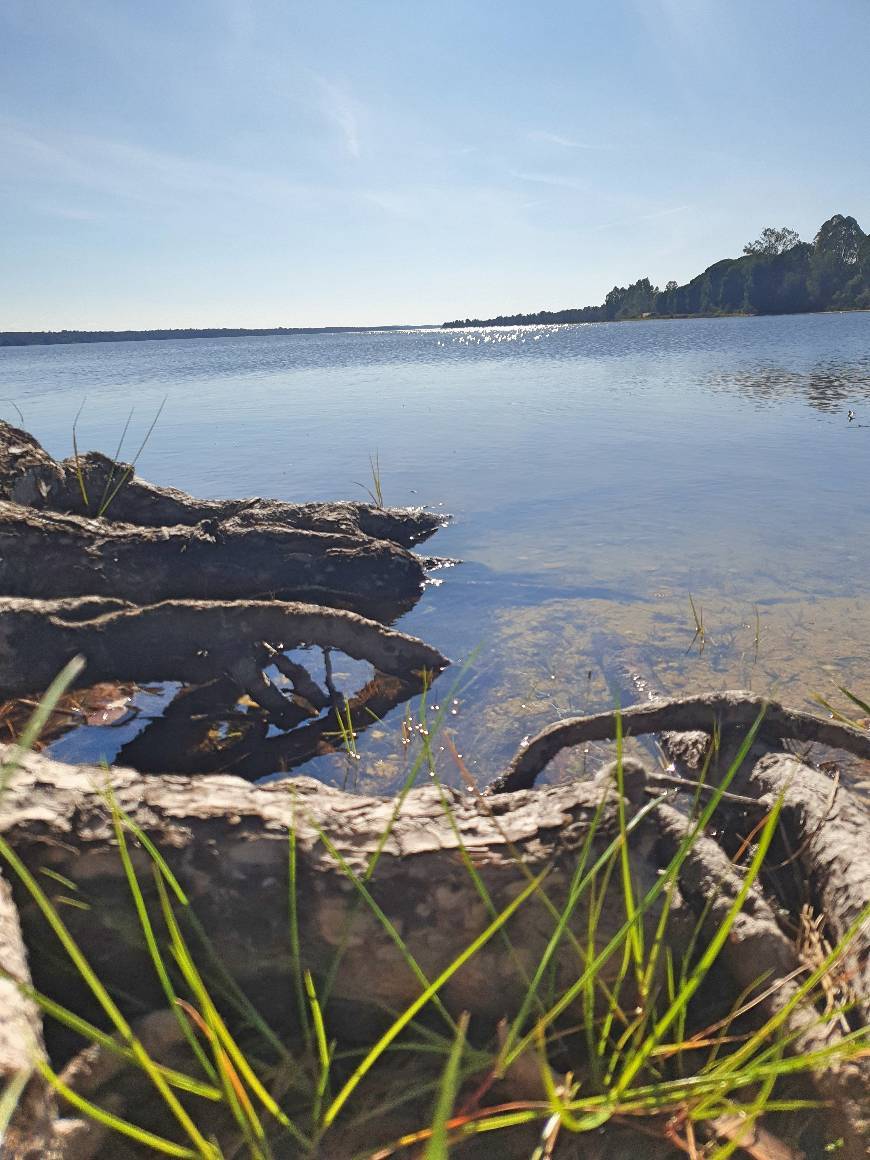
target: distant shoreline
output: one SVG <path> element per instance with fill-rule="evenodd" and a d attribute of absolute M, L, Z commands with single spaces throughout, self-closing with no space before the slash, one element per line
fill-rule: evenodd
<path fill-rule="evenodd" d="M 378 326 L 275 327 L 271 328 L 191 328 L 109 331 L 90 331 L 72 330 L 50 331 L 16 331 L 0 332 L 0 347 L 11 347 L 80 344 L 107 342 L 184 340 L 208 338 L 231 338 L 353 333 L 360 333 L 372 331 L 394 331 L 425 328 L 426 324 L 390 324 Z"/>
<path fill-rule="evenodd" d="M 610 319 L 602 318 L 583 321 L 578 320 L 550 321 L 546 320 L 514 322 L 491 320 L 476 320 L 470 323 L 454 322 L 443 322 L 440 329 L 515 328 L 521 326 L 580 326 L 619 323 L 649 322 L 683 320 L 710 320 L 743 318 L 748 319 L 778 317 L 792 317 L 854 313 L 870 313 L 870 307 L 834 307 L 827 309 L 784 312 L 754 312 L 742 311 L 687 314 L 662 314 L 650 313 Z"/>
<path fill-rule="evenodd" d="M 794 230 L 766 228 L 758 239 L 745 245 L 741 257 L 718 260 L 682 286 L 671 279 L 662 290 L 645 276 L 627 286 L 613 286 L 601 304 L 552 311 L 542 310 L 485 318 L 453 319 L 442 324 L 444 329 L 459 329 L 469 326 L 506 326 L 736 316 L 768 316 L 870 309 L 870 235 L 865 234 L 854 217 L 836 214 L 822 224 L 812 243 L 802 242 Z"/>
<path fill-rule="evenodd" d="M 434 329 L 515 328 L 521 326 L 558 326 L 591 325 L 610 322 L 626 322 L 752 318 L 851 313 L 870 313 L 870 307 L 841 307 L 822 310 L 769 313 L 749 312 L 724 312 L 704 314 L 646 314 L 615 319 L 567 320 L 547 319 L 511 321 L 493 319 L 435 324 L 392 324 L 376 326 L 347 326 L 280 328 L 217 328 L 128 331 L 20 331 L 0 332 L 0 347 L 16 347 L 66 345 L 119 342 L 184 340 L 219 338 L 261 337 L 382 332 Z"/>
<path fill-rule="evenodd" d="M 584 320 L 556 320 L 550 321 L 542 319 L 538 321 L 500 321 L 496 319 L 475 320 L 471 322 L 449 321 L 441 324 L 441 329 L 456 329 L 491 328 L 501 327 L 510 328 L 522 326 L 576 326 L 657 321 L 767 317 L 776 315 L 764 315 L 742 311 L 724 313 L 694 314 L 662 314 L 648 313 L 641 315 L 634 315 L 611 319 L 599 318 Z M 839 313 L 843 311 L 816 311 L 796 313 Z M 532 316 L 508 316 L 529 318 Z"/>

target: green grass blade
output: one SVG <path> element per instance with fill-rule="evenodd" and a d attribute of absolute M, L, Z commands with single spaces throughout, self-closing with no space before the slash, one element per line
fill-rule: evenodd
<path fill-rule="evenodd" d="M 48 867 L 40 867 L 40 874 L 56 882 L 72 893 L 78 892 L 79 888 L 77 884 L 71 879 Z"/>
<path fill-rule="evenodd" d="M 438 1091 L 438 1096 L 431 1130 L 431 1134 L 425 1153 L 425 1160 L 449 1160 L 449 1142 L 447 1125 L 453 1111 L 461 1080 L 460 1068 L 470 1017 L 469 1012 L 463 1012 L 457 1024 L 457 1031 Z"/>
<path fill-rule="evenodd" d="M 319 1123 L 322 1104 L 328 1093 L 332 1056 L 332 1048 L 327 1041 L 324 1019 L 311 972 L 306 969 L 304 976 L 306 994 L 310 1005 L 320 1071 L 320 1075 L 317 1083 L 312 1114 L 312 1119 L 315 1124 Z"/>
<path fill-rule="evenodd" d="M 769 1110 L 768 1105 L 775 1086 L 779 1078 L 779 1073 L 775 1071 L 763 1081 L 755 1098 L 747 1108 L 741 1110 L 741 1116 L 744 1121 L 740 1126 L 734 1137 L 719 1148 L 712 1155 L 711 1160 L 727 1160 L 741 1147 L 747 1136 L 751 1136 L 759 1118 Z"/>
<path fill-rule="evenodd" d="M 0 766 L 0 796 L 1 798 L 11 778 L 19 768 L 24 754 L 32 749 L 61 698 L 86 667 L 84 657 L 77 656 L 68 662 L 51 683 L 27 723 L 10 754 Z"/>
<path fill-rule="evenodd" d="M 296 995 L 297 1007 L 306 1050 L 311 1051 L 311 1031 L 309 1005 L 306 1003 L 301 950 L 298 903 L 296 820 L 295 821 L 296 795 L 294 790 L 293 795 L 293 816 L 289 832 L 288 857 L 288 902 L 293 984 Z"/>
<path fill-rule="evenodd" d="M 6 976 L 47 1015 L 87 1040 L 113 1053 L 135 1065 L 137 1061 L 132 1051 L 117 1039 L 49 997 L 32 987 Z M 209 1100 L 219 1100 L 222 1094 L 216 1087 L 206 1084 L 174 1069 L 155 1063 L 157 1068 L 171 1086 Z"/>
<path fill-rule="evenodd" d="M 364 882 L 353 870 L 322 829 L 315 826 L 321 841 L 344 875 L 348 878 L 377 919 L 388 936 L 394 943 L 416 979 L 424 989 L 430 987 L 430 981 L 422 970 L 394 925 L 373 897 Z M 456 1024 L 445 1008 L 439 996 L 435 995 L 433 999 L 434 1004 L 446 1021 L 455 1035 Z"/>
<path fill-rule="evenodd" d="M 142 1129 L 100 1107 L 69 1088 L 47 1064 L 39 1062 L 38 1067 L 43 1076 L 53 1089 L 75 1108 L 95 1121 L 115 1131 L 132 1139 L 139 1144 L 159 1154 L 194 1160 L 205 1155 L 219 1159 L 219 1154 L 210 1144 L 207 1152 L 191 1149 L 180 1145 Z"/>
<path fill-rule="evenodd" d="M 829 713 L 831 717 L 840 722 L 855 728 L 855 721 L 837 709 L 825 698 L 821 694 L 815 693 L 810 698 Z"/>
<path fill-rule="evenodd" d="M 189 899 L 161 853 L 153 842 L 131 817 L 118 808 L 125 825 L 144 848 L 181 906 L 185 908 L 185 917 L 197 936 L 211 963 L 220 976 L 232 1001 L 249 1022 L 281 1057 L 289 1061 L 291 1057 L 284 1044 L 273 1032 L 225 969 L 213 949 L 209 940 L 190 905 Z"/>
<path fill-rule="evenodd" d="M 149 1077 L 168 1107 L 190 1138 L 201 1156 L 210 1158 L 214 1156 L 214 1149 L 203 1137 L 187 1112 L 179 1102 L 155 1064 L 134 1034 L 129 1024 L 100 980 L 36 880 L 6 840 L 0 835 L 0 854 L 10 866 L 40 910 L 80 975 L 135 1056 L 138 1064 Z"/>
<path fill-rule="evenodd" d="M 149 441 L 167 401 L 166 395 L 161 402 L 153 419 L 130 465 L 122 474 L 117 484 L 101 504 L 97 513 L 98 517 L 102 517 L 127 481 L 133 474 L 142 452 Z"/>
<path fill-rule="evenodd" d="M 616 854 L 623 839 L 621 835 L 613 839 L 589 869 L 585 871 L 576 883 L 572 882 L 568 903 L 560 913 L 552 902 L 556 925 L 534 976 L 536 989 L 547 966 L 562 937 L 571 934 L 568 922 L 581 897 L 588 890 L 598 874 L 612 866 Z M 520 1028 L 519 1013 L 511 1025 L 504 1051 L 506 1062 L 513 1062 L 519 1053 L 512 1047 Z M 602 981 L 597 978 L 598 971 L 589 969 L 590 964 L 598 961 L 594 955 L 582 949 L 581 958 L 585 965 L 583 979 L 594 984 Z M 641 808 L 628 823 L 627 832 L 632 832 L 655 807 L 655 802 L 651 801 Z M 525 1001 L 521 1009 L 523 1019 L 527 1018 L 529 1006 Z M 606 896 L 606 891 L 601 894 L 598 906 L 598 914 Z M 527 1048 L 532 1040 L 527 1035 L 523 1042 Z M 593 817 L 600 817 L 600 806 Z M 595 908 L 590 908 L 590 916 L 595 912 Z M 545 896 L 542 890 L 539 895 Z"/>
<path fill-rule="evenodd" d="M 322 1011 L 317 996 L 313 978 L 309 970 L 305 970 L 304 977 L 306 992 L 311 1009 L 319 1060 L 323 1070 L 328 1073 L 330 1065 L 331 1053 L 327 1042 Z"/>
<path fill-rule="evenodd" d="M 115 471 L 121 452 L 134 413 L 134 409 L 132 406 L 122 430 L 116 450 L 112 459 L 112 465 L 106 481 L 102 497 L 98 506 L 98 515 L 102 515 L 105 510 L 107 497 L 115 475 Z"/>
<path fill-rule="evenodd" d="M 494 919 L 498 913 L 487 888 L 475 866 L 463 839 L 452 809 L 439 779 L 438 785 L 442 807 L 455 839 L 463 865 L 490 918 Z M 505 947 L 506 952 L 511 959 L 517 972 L 518 977 L 522 979 L 528 996 L 532 981 L 510 940 L 506 931 L 501 929 L 499 936 Z M 543 1005 L 536 991 L 529 997 L 534 999 L 543 1011 Z"/>
<path fill-rule="evenodd" d="M 416 783 L 425 760 L 431 760 L 431 748 L 425 747 L 414 759 L 396 798 L 395 804 L 384 830 L 380 836 L 370 857 L 362 881 L 366 883 L 370 881 L 403 808 L 408 795 Z M 362 905 L 362 897 L 356 899 L 345 920 L 345 928 L 334 955 L 321 990 L 320 999 L 322 1006 L 326 1008 L 346 948 L 350 930 L 357 908 Z M 456 679 L 450 687 L 447 697 L 443 699 L 443 707 L 436 716 L 434 731 L 439 730 L 446 716 L 448 704 L 458 690 L 467 668 L 473 661 L 478 652 L 475 648 L 465 663 Z M 421 714 L 425 714 L 425 705 L 429 684 L 424 673 L 423 690 L 421 697 Z"/>
<path fill-rule="evenodd" d="M 541 982 L 550 963 L 568 928 L 568 924 L 580 900 L 594 879 L 594 874 L 584 874 L 585 866 L 606 800 L 606 793 L 602 793 L 601 799 L 593 817 L 573 874 L 565 906 L 559 914 L 555 928 L 539 961 L 519 1009 L 512 1023 L 503 1047 L 503 1054 L 507 1054 L 520 1032 L 530 1012 L 533 998 L 538 996 Z"/>
<path fill-rule="evenodd" d="M 290 1120 L 261 1082 L 231 1035 L 217 1009 L 194 963 L 182 934 L 161 878 L 157 877 L 157 881 L 163 913 L 177 962 L 199 1005 L 202 1015 L 242 1078 L 266 1110 L 301 1143 L 307 1146 L 309 1142 Z"/>
<path fill-rule="evenodd" d="M 78 421 L 87 400 L 87 396 L 85 396 L 75 416 L 72 427 L 72 438 L 76 476 L 83 502 L 85 513 L 87 514 L 89 506 L 89 499 L 80 463 L 77 439 L 77 431 Z"/>
<path fill-rule="evenodd" d="M 870 716 L 870 705 L 866 702 L 859 698 L 844 686 L 837 686 L 840 690 L 847 698 L 867 715 Z"/>
<path fill-rule="evenodd" d="M 626 916 L 629 923 L 629 933 L 628 944 L 639 990 L 642 998 L 642 984 L 644 955 L 643 924 L 637 911 L 634 885 L 632 878 L 627 837 L 626 810 L 623 757 L 624 753 L 622 719 L 621 713 L 618 708 L 615 717 L 616 766 L 617 790 L 617 812 L 619 832 L 622 839 L 619 852 L 620 872 Z"/>
<path fill-rule="evenodd" d="M 9 1079 L 0 1096 L 0 1155 L 2 1155 L 2 1147 L 9 1124 L 24 1091 L 33 1073 L 32 1068 L 24 1068 L 16 1073 Z"/>
<path fill-rule="evenodd" d="M 214 1082 L 218 1078 L 215 1070 L 192 1031 L 187 1020 L 182 1014 L 177 1002 L 177 995 L 162 957 L 138 878 L 131 859 L 124 831 L 123 817 L 111 788 L 107 787 L 105 796 L 110 809 L 120 856 L 148 953 L 170 1008 L 186 1041 L 208 1077 Z M 159 872 L 155 866 L 155 873 Z"/>
<path fill-rule="evenodd" d="M 324 1120 L 326 1127 L 331 1124 L 353 1091 L 378 1059 L 404 1028 L 457 971 L 485 945 L 489 940 L 509 919 L 514 912 L 533 894 L 549 872 L 545 870 L 526 886 L 523 890 L 487 927 L 478 937 L 474 939 L 408 1008 L 395 1021 L 370 1050 L 328 1108 Z"/>
<path fill-rule="evenodd" d="M 748 1060 L 779 1030 L 796 1007 L 812 997 L 814 991 L 835 964 L 842 956 L 856 934 L 870 919 L 870 903 L 859 914 L 832 950 L 795 991 L 791 997 L 740 1047 L 731 1055 L 722 1061 L 719 1066 L 724 1069 L 740 1066 Z M 870 1029 L 864 1027 L 857 1032 L 857 1037 L 870 1047 Z M 842 1037 L 843 1044 L 852 1039 L 848 1034 Z M 781 1065 L 786 1066 L 788 1061 L 784 1060 Z M 807 1052 L 803 1058 L 808 1058 Z"/>
<path fill-rule="evenodd" d="M 703 831 L 718 806 L 755 740 L 765 713 L 763 709 L 748 731 L 734 759 L 707 804 L 700 812 L 695 824 L 686 835 L 669 866 L 638 905 L 638 911 L 642 914 L 648 910 L 667 887 L 671 879 L 677 875 L 698 833 Z M 544 1024 L 549 1025 L 564 1011 L 569 1008 L 591 979 L 596 977 L 602 965 L 624 942 L 629 929 L 629 922 L 621 926 L 604 947 L 584 969 L 579 977 L 550 1009 L 544 1019 Z M 533 1044 L 537 1029 L 532 1029 L 513 1049 L 506 1061 L 507 1067 Z"/>
<path fill-rule="evenodd" d="M 210 978 L 213 971 L 213 990 L 220 986 L 220 993 L 227 1001 L 262 1038 L 279 1057 L 287 1064 L 293 1064 L 293 1057 L 286 1045 L 261 1015 L 222 962 L 192 907 L 183 911 L 184 923 L 191 928 L 208 960 Z"/>
<path fill-rule="evenodd" d="M 716 960 L 733 926 L 760 871 L 773 837 L 782 807 L 781 797 L 771 810 L 760 836 L 757 848 L 737 895 L 692 971 L 665 1012 L 656 1022 L 651 1033 L 632 1055 L 614 1089 L 617 1095 L 625 1090 L 646 1062 L 654 1048 L 659 1044 L 663 1035 L 683 1011 Z"/>
<path fill-rule="evenodd" d="M 181 905 L 185 907 L 189 906 L 189 900 L 181 887 L 162 854 L 150 838 L 133 819 L 122 810 L 115 801 L 115 807 L 123 821 L 124 825 L 144 848 L 155 866 L 160 872 Z"/>

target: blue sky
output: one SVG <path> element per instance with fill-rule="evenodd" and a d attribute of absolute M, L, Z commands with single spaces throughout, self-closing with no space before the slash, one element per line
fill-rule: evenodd
<path fill-rule="evenodd" d="M 833 212 L 851 213 L 870 231 L 870 0 L 552 0 L 545 6 L 486 0 L 355 0 L 3 0 L 0 10 L 0 329 L 407 323 L 598 303 L 610 287 L 647 275 L 655 282 L 683 281 L 721 257 L 733 255 L 765 225 L 790 225 L 808 239 Z"/>

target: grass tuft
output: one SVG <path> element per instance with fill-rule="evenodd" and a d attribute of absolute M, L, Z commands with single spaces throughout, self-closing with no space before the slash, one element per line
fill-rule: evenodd
<path fill-rule="evenodd" d="M 123 427 L 115 453 L 112 459 L 112 467 L 107 478 L 102 495 L 96 506 L 96 518 L 104 517 L 115 498 L 133 474 L 140 457 L 151 437 L 167 401 L 164 396 L 130 464 L 116 476 L 118 462 L 135 411 L 132 407 Z M 85 513 L 90 514 L 91 502 L 82 468 L 78 444 L 78 423 L 87 400 L 85 396 L 76 414 L 72 426 L 72 440 L 75 471 Z"/>
<path fill-rule="evenodd" d="M 782 805 L 776 801 L 755 833 L 740 889 L 710 937 L 700 937 L 706 914 L 699 918 L 686 943 L 670 937 L 680 871 L 697 840 L 718 820 L 715 813 L 762 726 L 760 714 L 723 778 L 696 791 L 684 842 L 651 885 L 641 884 L 632 855 L 638 831 L 658 806 L 654 798 L 630 815 L 623 801 L 621 722 L 616 736 L 618 805 L 614 832 L 602 833 L 604 790 L 557 906 L 548 868 L 535 875 L 506 833 L 503 856 L 514 864 L 521 889 L 499 909 L 463 840 L 437 768 L 434 738 L 443 725 L 443 711 L 429 717 L 425 686 L 418 711 L 419 730 L 407 720 L 407 732 L 421 740 L 388 822 L 364 868 L 355 869 L 325 832 L 318 842 L 348 881 L 347 924 L 329 969 L 315 976 L 302 935 L 297 810 L 288 834 L 288 996 L 296 1013 L 293 1038 L 265 1023 L 210 951 L 189 899 L 154 843 L 124 813 L 107 783 L 105 799 L 143 948 L 142 969 L 154 977 L 167 1009 L 173 1011 L 190 1055 L 189 1073 L 168 1067 L 149 1056 L 118 999 L 101 982 L 40 883 L 0 835 L 0 857 L 38 909 L 107 1025 L 102 1027 L 32 987 L 21 987 L 46 1016 L 140 1072 L 164 1111 L 165 1128 L 152 1131 L 72 1090 L 48 1063 L 39 1065 L 46 1080 L 75 1111 L 163 1156 L 264 1159 L 289 1153 L 310 1158 L 340 1153 L 350 1138 L 356 1155 L 383 1159 L 410 1148 L 425 1160 L 443 1160 L 465 1140 L 499 1131 L 500 1151 L 519 1128 L 537 1132 L 536 1160 L 553 1157 L 561 1133 L 582 1134 L 627 1124 L 700 1155 L 725 1159 L 751 1138 L 771 1141 L 772 1115 L 812 1115 L 814 1105 L 789 1085 L 812 1072 L 870 1052 L 868 1029 L 848 1030 L 824 1048 L 800 1056 L 788 1021 L 797 1006 L 816 1007 L 825 1026 L 842 1016 L 826 989 L 850 941 L 870 915 L 869 907 L 837 946 L 825 948 L 774 1014 L 761 1014 L 772 985 L 762 980 L 710 1014 L 702 1000 L 716 977 L 717 961 L 769 856 Z M 456 856 L 485 912 L 485 924 L 438 973 L 424 971 L 399 929 L 377 901 L 376 870 L 408 793 L 422 773 L 435 782 L 456 844 Z M 355 915 L 364 907 L 403 957 L 418 991 L 371 1043 L 347 1045 L 330 1038 L 330 996 Z M 520 981 L 522 998 L 497 1031 L 451 1013 L 447 995 L 451 980 L 495 938 Z M 532 905 L 536 927 L 545 929 L 544 949 L 533 963 L 512 936 L 514 915 Z M 22 736 L 22 747 L 33 743 L 57 699 L 82 670 L 74 662 L 54 683 Z M 25 1076 L 0 1096 L 0 1130 L 24 1089 Z M 0 793 L 21 762 L 21 746 L 0 772 Z M 49 876 L 75 901 L 76 883 L 56 874 Z M 348 702 L 337 716 L 353 739 Z M 567 984 L 555 968 L 566 960 L 572 963 Z M 186 939 L 190 930 L 199 935 L 205 956 Z M 863 712 L 868 705 L 844 689 L 847 699 Z M 446 749 L 471 779 L 449 738 Z M 704 620 L 691 602 L 702 643 Z M 152 874 L 146 882 L 134 845 Z M 393 1116 L 405 1125 L 398 1134 L 390 1129 Z"/>
<path fill-rule="evenodd" d="M 379 462 L 379 455 L 377 451 L 369 455 L 370 477 L 370 486 L 362 483 L 356 485 L 364 490 L 375 507 L 381 509 L 385 508 L 381 480 L 381 472 Z"/>

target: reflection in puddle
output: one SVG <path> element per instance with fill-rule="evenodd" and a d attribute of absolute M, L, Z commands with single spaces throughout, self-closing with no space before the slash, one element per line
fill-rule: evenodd
<path fill-rule="evenodd" d="M 100 686 L 112 706 L 124 704 L 124 717 L 100 722 L 62 710 L 48 739 L 47 752 L 56 758 L 79 761 L 112 762 L 148 773 L 212 774 L 229 772 L 250 780 L 285 774 L 318 757 L 328 757 L 324 779 L 347 788 L 357 788 L 356 764 L 360 761 L 357 739 L 426 686 L 413 674 L 406 679 L 373 672 L 370 666 L 329 650 L 299 650 L 294 654 L 276 654 L 274 670 L 268 674 L 282 692 L 280 721 L 272 708 L 255 703 L 230 677 L 221 677 L 202 685 L 185 687 L 167 683 L 151 690 L 132 686 Z M 83 704 L 94 703 L 100 694 L 93 689 L 72 695 Z M 321 677 L 312 676 L 319 665 Z"/>
<path fill-rule="evenodd" d="M 136 691 L 125 714 L 106 726 L 85 725 L 52 741 L 48 751 L 60 759 L 119 762 L 149 772 L 215 773 L 228 770 L 250 779 L 277 776 L 296 770 L 359 793 L 391 794 L 400 788 L 417 760 L 419 780 L 429 776 L 431 763 L 444 781 L 462 788 L 461 763 L 481 788 L 502 771 L 523 741 L 558 718 L 597 712 L 659 694 L 672 696 L 740 688 L 818 713 L 817 695 L 854 717 L 857 712 L 840 690 L 841 685 L 867 700 L 866 654 L 861 643 L 870 640 L 870 599 L 863 596 L 813 596 L 785 590 L 751 601 L 715 588 L 652 587 L 647 598 L 606 589 L 559 589 L 530 576 L 503 577 L 471 564 L 452 571 L 448 583 L 430 591 L 402 628 L 437 641 L 456 661 L 430 689 L 374 673 L 366 664 L 336 655 L 330 678 L 337 695 L 326 704 L 301 708 L 292 728 L 278 728 L 228 680 L 186 691 L 175 685 Z M 594 744 L 559 754 L 541 781 L 555 781 L 584 774 L 611 755 L 607 745 Z M 293 655 L 294 664 L 304 664 L 319 688 L 328 683 L 320 652 L 310 650 Z M 870 768 L 854 759 L 840 761 L 846 781 L 870 791 Z M 269 672 L 276 682 L 287 681 L 277 669 Z M 648 753 L 649 742 L 631 742 Z"/>

